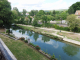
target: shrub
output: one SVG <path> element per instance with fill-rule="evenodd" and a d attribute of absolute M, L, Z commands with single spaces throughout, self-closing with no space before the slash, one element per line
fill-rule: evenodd
<path fill-rule="evenodd" d="M 36 46 L 32 43 L 29 43 L 30 46 L 31 44 L 34 48 Z"/>
<path fill-rule="evenodd" d="M 55 55 L 54 54 L 51 56 L 51 60 L 55 59 Z"/>
<path fill-rule="evenodd" d="M 58 37 L 56 36 L 54 36 L 54 39 L 58 39 Z"/>
<path fill-rule="evenodd" d="M 64 30 L 69 31 L 71 30 L 67 27 L 61 27 L 55 24 L 54 27 L 55 29 Z"/>
<path fill-rule="evenodd" d="M 24 37 L 22 37 L 18 39 L 22 40 L 26 40 L 25 39 Z"/>
<path fill-rule="evenodd" d="M 39 50 L 40 50 L 40 48 L 37 44 L 36 49 Z"/>
<path fill-rule="evenodd" d="M 23 41 L 26 43 L 28 43 L 28 41 L 26 40 Z"/>

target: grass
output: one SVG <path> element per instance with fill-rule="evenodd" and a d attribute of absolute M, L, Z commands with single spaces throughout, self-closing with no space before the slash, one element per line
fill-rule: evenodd
<path fill-rule="evenodd" d="M 72 40 L 79 41 L 80 43 L 80 35 L 78 35 L 71 33 L 61 32 L 59 32 L 56 34 L 64 36 L 65 38 L 65 36 L 69 39 L 74 39 Z"/>
<path fill-rule="evenodd" d="M 48 58 L 47 58 L 32 48 L 25 43 L 20 40 L 18 40 L 16 41 L 4 36 L 0 34 L 0 37 L 11 51 L 15 56 L 17 59 L 18 60 L 48 60 Z"/>

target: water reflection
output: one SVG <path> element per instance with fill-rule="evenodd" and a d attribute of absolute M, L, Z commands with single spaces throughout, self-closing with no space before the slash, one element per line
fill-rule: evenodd
<path fill-rule="evenodd" d="M 39 37 L 39 34 L 35 33 L 34 32 L 33 37 L 35 41 L 36 42 Z"/>
<path fill-rule="evenodd" d="M 23 34 L 21 35 L 25 34 L 26 31 L 21 29 L 18 31 Z"/>
<path fill-rule="evenodd" d="M 72 56 L 76 55 L 79 51 L 79 47 L 78 49 L 77 47 L 66 44 L 62 47 L 64 51 L 67 55 Z"/>
<path fill-rule="evenodd" d="M 27 31 L 27 33 L 30 37 L 31 36 L 33 35 L 32 31 Z"/>
<path fill-rule="evenodd" d="M 42 40 L 45 42 L 51 41 L 50 40 L 50 38 L 45 36 L 42 36 Z"/>

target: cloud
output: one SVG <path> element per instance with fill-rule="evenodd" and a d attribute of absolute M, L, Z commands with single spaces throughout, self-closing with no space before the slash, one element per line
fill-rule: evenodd
<path fill-rule="evenodd" d="M 58 42 L 54 43 L 51 39 L 49 42 L 44 42 L 47 44 L 51 45 L 55 48 L 57 49 L 59 47 Z"/>
<path fill-rule="evenodd" d="M 67 3 L 65 1 L 61 0 L 59 0 L 55 2 L 51 2 L 49 3 L 45 1 L 47 0 L 9 0 L 7 1 L 11 2 L 12 9 L 14 7 L 16 7 L 20 10 L 18 11 L 23 11 L 21 10 L 26 9 L 27 11 L 34 10 L 32 9 L 37 10 L 42 10 L 40 9 L 44 10 L 48 10 L 59 9 L 67 9 L 69 7 Z"/>

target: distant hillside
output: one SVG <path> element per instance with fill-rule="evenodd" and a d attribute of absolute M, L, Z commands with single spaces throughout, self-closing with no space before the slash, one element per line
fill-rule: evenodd
<path fill-rule="evenodd" d="M 69 9 L 57 9 L 59 10 L 54 10 L 56 11 L 65 11 Z M 43 11 L 47 12 L 51 11 L 52 13 L 53 10 L 45 10 Z"/>

